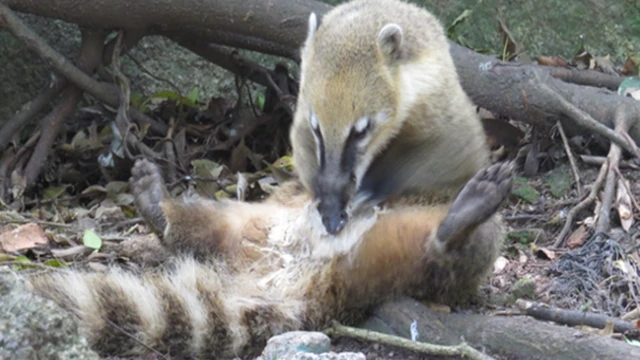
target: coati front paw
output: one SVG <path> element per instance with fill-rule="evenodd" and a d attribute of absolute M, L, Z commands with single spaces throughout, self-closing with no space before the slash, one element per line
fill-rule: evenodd
<path fill-rule="evenodd" d="M 479 171 L 467 183 L 455 199 L 445 219 L 439 228 L 437 235 L 438 240 L 444 243 L 449 248 L 467 236 L 476 227 L 493 216 L 510 191 L 512 183 L 512 175 L 514 166 L 512 162 L 505 162 L 492 165 Z"/>
<path fill-rule="evenodd" d="M 168 196 L 160 170 L 155 164 L 145 159 L 142 160 L 137 160 L 131 172 L 132 175 L 129 181 L 131 191 L 135 198 L 135 202 L 138 213 L 154 228 L 156 232 L 163 233 L 167 224 L 165 216 L 159 204 Z"/>

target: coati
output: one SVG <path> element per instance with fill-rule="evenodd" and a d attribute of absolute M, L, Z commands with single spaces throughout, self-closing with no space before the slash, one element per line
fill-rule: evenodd
<path fill-rule="evenodd" d="M 496 211 L 510 191 L 512 167 L 511 163 L 497 163 L 481 170 L 469 180 L 452 203 L 430 204 L 410 197 L 391 203 L 383 211 L 355 217 L 330 241 L 317 217 L 311 194 L 296 180 L 284 184 L 269 198 L 260 204 L 229 200 L 217 201 L 198 198 L 180 200 L 170 198 L 158 167 L 145 159 L 135 163 L 130 184 L 139 211 L 150 224 L 161 231 L 163 244 L 177 256 L 172 268 L 138 275 L 113 268 L 105 274 L 69 270 L 30 277 L 29 284 L 37 294 L 52 299 L 78 317 L 80 325 L 91 346 L 103 356 L 128 356 L 149 354 L 152 350 L 178 358 L 193 356 L 202 359 L 222 359 L 256 356 L 271 336 L 290 330 L 323 330 L 333 319 L 349 325 L 359 320 L 374 306 L 394 297 L 404 295 L 436 302 L 455 304 L 472 296 L 497 257 L 502 237 L 501 221 Z"/>
<path fill-rule="evenodd" d="M 301 75 L 297 106 L 290 136 L 294 148 L 293 161 L 304 187 L 314 194 L 324 226 L 330 235 L 340 232 L 351 215 L 397 195 L 409 193 L 455 194 L 468 179 L 488 162 L 489 153 L 482 127 L 474 106 L 462 88 L 450 54 L 444 30 L 436 18 L 426 10 L 400 0 L 357 0 L 338 6 L 324 16 L 319 27 L 315 15 L 310 15 L 308 33 L 301 52 Z"/>
<path fill-rule="evenodd" d="M 373 306 L 399 295 L 452 304 L 471 296 L 496 259 L 502 239 L 502 225 L 496 211 L 511 187 L 512 164 L 487 164 L 488 153 L 480 126 L 471 104 L 458 83 L 441 26 L 428 12 L 403 2 L 388 0 L 369 0 L 342 4 L 327 14 L 318 28 L 314 15 L 310 17 L 309 33 L 303 49 L 300 98 L 291 133 L 294 161 L 299 177 L 283 185 L 264 202 L 215 201 L 198 198 L 172 199 L 166 190 L 159 167 L 145 160 L 135 163 L 130 183 L 138 211 L 161 236 L 164 246 L 177 256 L 171 267 L 161 271 L 147 271 L 140 275 L 112 268 L 107 274 L 67 271 L 31 277 L 28 281 L 34 292 L 54 300 L 77 316 L 90 345 L 103 355 L 131 356 L 150 353 L 151 349 L 180 358 L 194 356 L 205 360 L 255 356 L 271 335 L 292 330 L 320 330 L 334 320 L 349 324 L 361 319 Z M 366 204 L 368 211 L 356 211 L 359 204 Z M 384 200 L 384 208 L 370 206 Z"/>

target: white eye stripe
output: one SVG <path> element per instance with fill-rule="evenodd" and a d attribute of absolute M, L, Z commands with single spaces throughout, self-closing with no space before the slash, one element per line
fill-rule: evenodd
<path fill-rule="evenodd" d="M 318 130 L 319 128 L 319 124 L 316 116 L 314 115 L 316 114 L 311 113 L 309 119 L 311 125 L 314 130 Z"/>
<path fill-rule="evenodd" d="M 369 119 L 366 117 L 362 117 L 356 122 L 354 126 L 354 130 L 359 133 L 361 133 L 368 127 L 369 123 Z"/>

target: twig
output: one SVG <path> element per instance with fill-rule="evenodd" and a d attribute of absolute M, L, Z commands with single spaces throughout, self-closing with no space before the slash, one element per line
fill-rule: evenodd
<path fill-rule="evenodd" d="M 640 212 L 640 204 L 638 203 L 631 190 L 628 183 L 625 181 L 623 176 L 618 168 L 614 168 L 615 171 L 626 191 L 630 196 L 632 202 L 636 210 Z"/>
<path fill-rule="evenodd" d="M 55 267 L 42 264 L 38 263 L 32 262 L 12 261 L 0 261 L 0 266 L 5 265 L 10 266 L 14 265 L 26 267 L 31 267 L 44 269 L 49 270 L 59 271 L 63 269 Z"/>
<path fill-rule="evenodd" d="M 606 161 L 606 157 L 602 156 L 583 155 L 579 155 L 582 162 L 588 165 L 596 165 L 600 166 Z M 621 160 L 619 164 L 619 168 L 628 168 L 638 170 L 640 167 L 633 163 L 625 160 Z"/>
<path fill-rule="evenodd" d="M 573 105 L 562 96 L 547 85 L 542 82 L 539 87 L 539 90 L 551 98 L 556 100 L 557 104 L 565 115 L 569 117 L 577 124 L 597 134 L 609 139 L 611 141 L 631 153 L 636 153 L 637 145 L 630 143 L 620 134 L 594 119 L 592 116 Z"/>
<path fill-rule="evenodd" d="M 608 166 L 608 162 L 604 162 L 601 167 L 598 175 L 596 179 L 592 185 L 592 187 L 588 196 L 569 211 L 565 224 L 563 228 L 557 237 L 555 242 L 553 245 L 554 248 L 559 248 L 564 242 L 565 237 L 567 236 L 571 228 L 573 221 L 577 214 L 596 200 L 598 191 L 601 187 L 607 173 Z"/>
<path fill-rule="evenodd" d="M 46 221 L 35 219 L 14 219 L 6 220 L 2 219 L 1 221 L 0 219 L 0 224 L 9 224 L 13 223 L 18 224 L 23 224 L 36 223 L 40 225 L 51 226 L 67 228 L 70 228 L 74 225 L 70 224 L 62 223 L 58 223 Z"/>
<path fill-rule="evenodd" d="M 578 193 L 578 197 L 581 198 L 582 196 L 582 191 L 581 182 L 578 170 L 576 164 L 575 159 L 569 146 L 567 138 L 561 123 L 560 121 L 557 121 L 557 126 L 563 142 L 564 147 L 570 163 L 575 180 L 576 184 L 576 188 Z"/>
<path fill-rule="evenodd" d="M 584 325 L 595 328 L 604 328 L 608 322 L 613 323 L 615 332 L 623 333 L 624 332 L 637 330 L 633 323 L 622 320 L 605 315 L 574 310 L 568 310 L 556 308 L 552 308 L 544 304 L 531 301 L 527 301 L 522 299 L 518 299 L 515 304 L 528 315 L 541 320 L 552 321 L 561 324 L 571 326 L 577 326 Z"/>
<path fill-rule="evenodd" d="M 422 353 L 437 356 L 458 356 L 474 360 L 494 360 L 491 356 L 484 354 L 465 343 L 454 346 L 449 346 L 439 345 L 423 342 L 413 341 L 400 337 L 342 325 L 334 320 L 331 327 L 322 331 L 327 335 L 333 337 L 342 337 L 342 336 L 384 344 Z"/>

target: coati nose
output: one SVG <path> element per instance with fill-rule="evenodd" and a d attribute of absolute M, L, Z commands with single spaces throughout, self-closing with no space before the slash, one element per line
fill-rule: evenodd
<path fill-rule="evenodd" d="M 338 234 L 345 226 L 348 220 L 348 216 L 346 212 L 343 211 L 338 213 L 330 215 L 326 215 L 322 217 L 322 221 L 325 228 L 329 234 L 334 235 Z"/>

